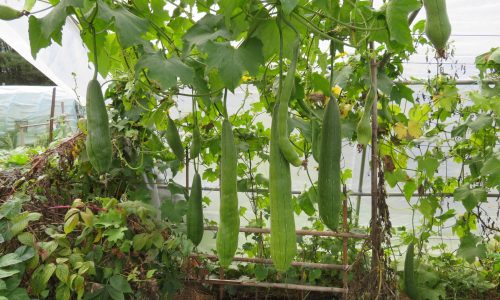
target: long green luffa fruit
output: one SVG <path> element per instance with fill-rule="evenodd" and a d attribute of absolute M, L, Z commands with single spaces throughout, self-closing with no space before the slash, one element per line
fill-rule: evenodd
<path fill-rule="evenodd" d="M 219 228 L 216 241 L 216 247 L 220 265 L 225 269 L 229 266 L 237 249 L 240 221 L 239 216 L 237 190 L 237 151 L 234 140 L 231 123 L 225 118 L 222 125 L 221 142 L 220 180 L 220 215 Z"/>
<path fill-rule="evenodd" d="M 271 131 L 270 152 L 270 172 L 269 183 L 271 222 L 270 250 L 273 263 L 278 271 L 285 272 L 290 266 L 296 254 L 296 237 L 294 217 L 294 211 L 292 205 L 291 182 L 290 165 L 282 153 L 279 145 L 278 114 L 277 108 L 275 108 L 273 114 Z"/>

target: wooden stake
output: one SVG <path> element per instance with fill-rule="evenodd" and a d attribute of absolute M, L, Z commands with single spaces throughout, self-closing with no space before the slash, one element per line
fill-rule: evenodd
<path fill-rule="evenodd" d="M 56 92 L 56 87 L 54 87 L 53 90 L 52 95 L 52 99 L 50 115 L 49 124 L 49 143 L 53 141 L 53 133 L 54 127 L 53 129 L 54 121 L 55 108 Z"/>
<path fill-rule="evenodd" d="M 372 257 L 371 268 L 372 274 L 378 274 L 379 263 L 380 263 L 379 259 L 381 244 L 378 223 L 378 154 L 378 111 L 377 107 L 378 99 L 378 84 L 377 80 L 378 68 L 378 64 L 375 57 L 370 58 L 370 71 L 371 89 L 373 93 L 373 104 L 371 110 L 372 140 L 371 141 L 372 144 L 371 149 L 371 215 L 371 231 L 372 253 Z M 374 44 L 372 41 L 370 44 L 371 55 L 374 56 Z M 377 282 L 374 284 L 378 285 L 378 280 L 382 279 L 377 277 Z"/>

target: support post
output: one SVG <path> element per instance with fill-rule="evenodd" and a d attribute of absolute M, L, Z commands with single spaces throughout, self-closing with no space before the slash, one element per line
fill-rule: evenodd
<path fill-rule="evenodd" d="M 358 194 L 356 200 L 356 207 L 354 225 L 356 227 L 360 226 L 359 225 L 360 206 L 361 200 L 361 195 L 363 187 L 366 158 L 366 152 L 367 147 L 365 146 L 362 151 L 362 157 L 359 176 L 358 187 Z"/>
<path fill-rule="evenodd" d="M 378 175 L 377 177 L 378 171 L 378 119 L 377 121 L 378 114 L 377 108 L 378 96 L 377 81 L 378 65 L 374 51 L 374 43 L 370 42 L 370 50 L 372 57 L 370 60 L 370 80 L 373 100 L 373 104 L 371 110 L 371 124 L 372 128 L 371 151 L 371 216 L 371 231 L 372 253 L 372 257 L 371 268 L 372 274 L 378 274 L 378 270 L 380 263 L 379 258 L 381 245 L 380 236 L 380 230 L 378 227 Z M 378 282 L 381 278 L 376 277 Z"/>
<path fill-rule="evenodd" d="M 49 143 L 53 141 L 54 120 L 55 108 L 56 93 L 56 89 L 54 86 L 52 94 L 51 110 L 50 112 L 49 127 Z"/>
<path fill-rule="evenodd" d="M 348 218 L 348 213 L 346 189 L 344 185 L 343 195 L 345 196 L 345 197 L 343 201 L 343 228 L 344 232 L 348 233 L 349 231 Z M 342 255 L 342 264 L 344 265 L 348 265 L 348 239 L 345 235 L 342 239 L 343 240 Z M 343 273 L 343 287 L 344 291 L 343 295 L 343 299 L 348 299 L 348 270 L 344 268 Z"/>

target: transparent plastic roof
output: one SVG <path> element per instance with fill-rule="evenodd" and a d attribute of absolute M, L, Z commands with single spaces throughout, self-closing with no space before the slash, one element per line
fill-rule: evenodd
<path fill-rule="evenodd" d="M 55 44 L 48 48 L 41 50 L 36 60 L 31 57 L 28 35 L 28 18 L 22 18 L 11 22 L 0 21 L 0 37 L 60 87 L 69 90 L 75 90 L 83 103 L 85 98 L 85 88 L 89 79 L 92 75 L 92 66 L 88 61 L 87 54 L 80 37 L 78 29 L 73 20 L 68 20 L 63 31 L 62 46 Z M 469 79 L 477 74 L 474 65 L 474 60 L 476 56 L 500 45 L 500 0 L 482 0 L 478 1 L 462 0 L 448 0 L 447 4 L 450 21 L 452 25 L 451 47 L 453 48 L 453 57 L 442 63 L 443 71 L 455 75 L 460 79 Z M 409 62 L 405 63 L 404 79 L 417 78 L 426 78 L 431 74 L 436 74 L 437 62 L 433 59 L 434 55 L 433 51 L 427 47 L 420 47 L 417 54 L 411 57 Z M 0 0 L 0 3 L 5 4 L 18 8 L 22 7 L 24 1 L 14 0 Z M 38 0 L 34 10 L 38 10 L 49 5 Z M 421 10 L 415 21 L 425 18 L 425 12 Z M 381 5 L 383 0 L 375 0 L 376 6 Z"/>

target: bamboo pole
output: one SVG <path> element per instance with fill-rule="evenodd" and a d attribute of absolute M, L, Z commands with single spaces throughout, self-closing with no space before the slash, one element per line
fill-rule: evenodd
<path fill-rule="evenodd" d="M 300 236 L 309 236 L 307 235 L 313 236 L 336 237 L 345 237 L 350 238 L 365 239 L 369 237 L 369 235 L 349 232 L 340 232 L 326 231 L 304 230 L 296 230 L 296 234 Z M 252 233 L 269 234 L 271 229 L 267 228 L 247 227 L 240 227 L 240 232 L 247 233 Z M 206 230 L 215 231 L 219 230 L 217 226 L 205 226 L 204 229 Z"/>
<path fill-rule="evenodd" d="M 347 291 L 343 288 L 331 287 L 319 286 L 301 285 L 297 284 L 277 283 L 258 282 L 252 281 L 233 280 L 223 279 L 194 279 L 194 281 L 199 281 L 203 283 L 218 285 L 232 285 L 253 287 L 266 288 L 274 288 L 294 290 L 311 291 L 315 292 L 332 293 L 346 293 Z"/>
<path fill-rule="evenodd" d="M 295 261 L 290 264 L 295 267 L 312 268 L 316 269 L 333 270 L 341 270 L 347 272 L 350 270 L 351 266 L 346 263 L 341 265 L 337 264 L 318 263 L 314 263 L 302 262 Z M 263 264 L 268 265 L 272 265 L 273 263 L 271 259 L 258 258 L 242 257 L 233 257 L 233 261 L 251 263 Z M 191 257 L 197 257 L 204 258 L 208 259 L 212 261 L 218 261 L 218 257 L 216 255 L 204 254 L 192 254 Z"/>
<path fill-rule="evenodd" d="M 421 194 L 415 193 L 410 196 L 415 197 L 427 197 L 431 196 L 438 197 L 453 197 L 453 193 L 425 193 Z M 349 196 L 360 196 L 371 197 L 371 192 L 358 192 L 348 191 L 347 194 Z M 387 193 L 386 196 L 389 197 L 406 197 L 405 193 Z M 212 191 L 217 192 L 221 190 L 216 187 L 202 187 L 202 191 Z M 488 193 L 486 197 L 493 198 L 500 197 L 500 193 Z M 254 192 L 259 193 L 266 193 L 269 191 L 266 189 L 254 189 Z M 303 191 L 294 190 L 291 194 L 298 195 L 303 194 Z M 157 182 L 157 186 L 161 188 L 165 188 L 168 186 L 165 184 Z"/>
<path fill-rule="evenodd" d="M 380 242 L 378 223 L 377 221 L 378 217 L 378 111 L 377 107 L 378 99 L 378 84 L 377 80 L 378 68 L 377 58 L 373 57 L 370 60 L 370 82 L 373 98 L 374 96 L 371 112 L 371 124 L 372 128 L 371 147 L 371 223 L 372 259 L 371 268 L 372 266 L 372 272 L 376 272 L 379 266 Z M 370 51 L 373 56 L 374 54 L 374 43 L 370 42 Z"/>
<path fill-rule="evenodd" d="M 348 265 L 348 237 L 343 236 L 343 240 L 342 257 L 342 262 L 344 265 Z M 347 214 L 347 199 L 346 197 L 343 201 L 343 228 L 345 232 L 349 232 L 349 228 Z M 347 299 L 348 297 L 348 273 L 349 269 L 344 269 L 343 276 L 343 287 L 345 291 L 343 294 L 343 299 Z M 345 195 L 345 191 L 344 189 L 344 193 Z"/>

